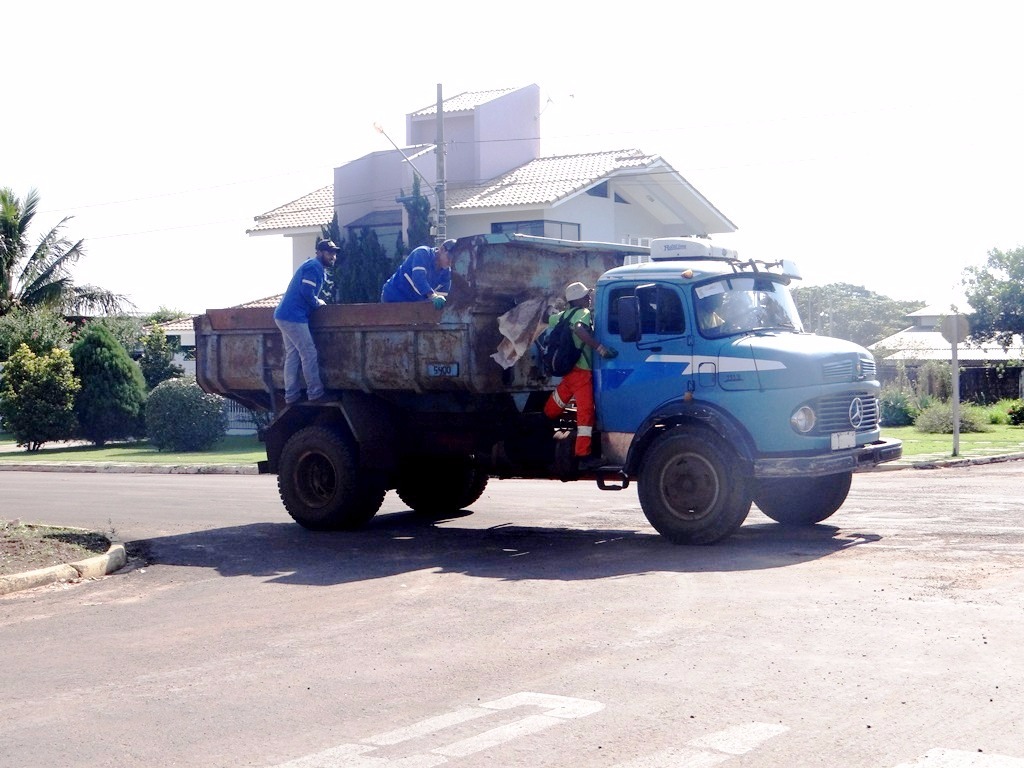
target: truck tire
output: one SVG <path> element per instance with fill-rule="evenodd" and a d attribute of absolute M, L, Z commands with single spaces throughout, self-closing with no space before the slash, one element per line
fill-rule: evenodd
<path fill-rule="evenodd" d="M 310 426 L 297 431 L 286 443 L 281 452 L 278 479 L 279 494 L 290 516 L 300 525 L 311 530 L 352 530 L 362 527 L 375 515 L 383 500 L 386 491 L 383 487 L 358 475 L 354 451 L 350 443 L 331 429 L 320 426 Z"/>
<path fill-rule="evenodd" d="M 843 473 L 811 478 L 779 478 L 763 479 L 757 482 L 753 503 L 768 517 L 786 526 L 809 526 L 825 520 L 841 507 L 847 496 L 851 485 L 852 473 Z"/>
<path fill-rule="evenodd" d="M 676 428 L 659 437 L 644 456 L 639 476 L 638 496 L 645 515 L 651 524 L 661 535 L 678 544 L 711 544 L 729 536 L 741 526 L 750 510 L 751 498 L 747 480 L 737 468 L 739 463 L 737 455 L 714 433 Z"/>
<path fill-rule="evenodd" d="M 487 474 L 468 459 L 426 459 L 421 458 L 412 461 L 401 473 L 396 490 L 402 501 L 414 511 L 422 515 L 431 517 L 462 510 L 479 499 L 486 487 L 489 478 Z"/>

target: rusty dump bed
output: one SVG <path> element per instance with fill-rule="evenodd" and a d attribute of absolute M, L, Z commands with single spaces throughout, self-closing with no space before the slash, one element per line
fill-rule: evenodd
<path fill-rule="evenodd" d="M 515 235 L 491 235 L 460 238 L 453 254 L 453 284 L 445 310 L 435 310 L 430 303 L 327 305 L 316 310 L 310 323 L 318 350 L 322 378 L 328 391 L 357 390 L 369 393 L 382 391 L 500 393 L 528 392 L 546 388 L 546 382 L 522 334 L 517 347 L 527 351 L 519 357 L 512 342 L 499 331 L 499 317 L 517 307 L 528 337 L 545 314 L 543 309 L 560 297 L 567 284 L 580 279 L 592 288 L 602 273 L 623 263 L 627 256 L 648 253 L 647 247 L 556 240 Z M 222 395 L 249 407 L 276 410 L 283 397 L 283 345 L 270 308 L 212 309 L 195 319 L 197 379 L 204 390 Z M 491 356 L 497 353 L 507 361 L 516 360 L 507 369 Z"/>

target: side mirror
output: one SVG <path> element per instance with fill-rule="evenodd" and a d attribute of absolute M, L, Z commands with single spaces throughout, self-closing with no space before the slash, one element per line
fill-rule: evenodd
<path fill-rule="evenodd" d="M 623 342 L 638 342 L 641 338 L 639 297 L 634 296 L 623 296 L 618 298 L 618 311 L 619 335 Z"/>

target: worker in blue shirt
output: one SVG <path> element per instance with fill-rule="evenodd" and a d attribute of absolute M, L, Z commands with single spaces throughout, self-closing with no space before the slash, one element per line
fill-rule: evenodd
<path fill-rule="evenodd" d="M 457 244 L 455 239 L 447 239 L 439 247 L 419 246 L 412 251 L 397 270 L 384 284 L 381 295 L 381 302 L 412 302 L 430 300 L 437 309 L 444 308 L 451 285 L 451 254 Z"/>
<path fill-rule="evenodd" d="M 297 269 L 274 313 L 274 320 L 281 332 L 285 352 L 284 367 L 285 400 L 290 406 L 300 399 L 301 386 L 299 374 L 300 366 L 306 385 L 307 398 L 311 403 L 325 398 L 325 391 L 320 377 L 317 353 L 309 327 L 309 321 L 312 311 L 325 303 L 319 296 L 325 280 L 325 269 L 333 267 L 339 249 L 331 240 L 318 240 L 315 255 L 308 259 Z"/>

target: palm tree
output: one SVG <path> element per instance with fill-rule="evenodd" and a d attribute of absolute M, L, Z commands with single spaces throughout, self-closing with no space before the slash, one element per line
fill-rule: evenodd
<path fill-rule="evenodd" d="M 70 267 L 84 255 L 83 240 L 73 243 L 63 235 L 64 224 L 72 217 L 66 217 L 42 237 L 34 248 L 29 244 L 27 233 L 41 198 L 35 189 L 30 190 L 23 203 L 10 188 L 0 188 L 0 317 L 15 308 L 48 307 L 64 313 L 86 314 L 98 311 L 108 314 L 117 313 L 130 303 L 125 297 L 95 286 L 75 284 L 70 274 Z"/>

